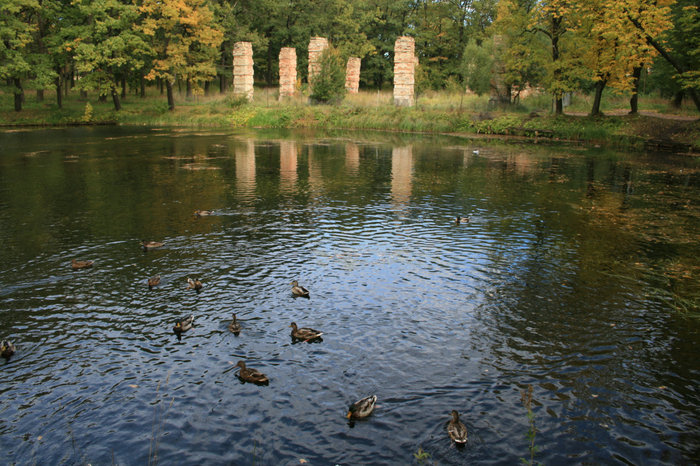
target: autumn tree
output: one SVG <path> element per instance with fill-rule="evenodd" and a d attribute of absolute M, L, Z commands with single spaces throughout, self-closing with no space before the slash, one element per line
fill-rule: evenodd
<path fill-rule="evenodd" d="M 153 67 L 146 77 L 149 81 L 159 78 L 165 81 L 169 109 L 174 110 L 173 85 L 176 79 L 183 79 L 191 90 L 198 93 L 201 89 L 201 81 L 213 78 L 216 74 L 216 64 L 220 45 L 223 39 L 223 34 L 216 26 L 212 12 L 205 0 L 143 0 L 140 10 L 145 16 L 139 30 L 149 37 L 154 56 Z"/>

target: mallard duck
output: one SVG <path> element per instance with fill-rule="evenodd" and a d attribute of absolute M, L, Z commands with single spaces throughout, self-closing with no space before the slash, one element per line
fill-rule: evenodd
<path fill-rule="evenodd" d="M 455 443 L 460 444 L 465 444 L 467 441 L 467 430 L 465 426 L 459 419 L 459 413 L 455 410 L 451 411 L 452 418 L 449 422 L 447 426 L 447 430 L 450 437 Z"/>
<path fill-rule="evenodd" d="M 94 262 L 95 261 L 89 260 L 83 260 L 85 261 L 73 259 L 71 263 L 72 269 L 76 270 L 78 269 L 89 268 L 93 266 Z"/>
<path fill-rule="evenodd" d="M 241 329 L 241 325 L 237 320 L 236 315 L 234 312 L 232 322 L 230 323 L 228 327 L 229 331 L 230 331 L 236 335 L 240 333 Z"/>
<path fill-rule="evenodd" d="M 141 245 L 145 251 L 162 247 L 165 244 L 162 242 L 152 241 L 148 241 L 142 240 Z"/>
<path fill-rule="evenodd" d="M 183 319 L 178 320 L 173 328 L 173 331 L 178 334 L 187 331 L 193 327 L 194 316 L 191 315 Z"/>
<path fill-rule="evenodd" d="M 350 405 L 347 415 L 347 419 L 361 419 L 366 417 L 370 415 L 374 409 L 377 398 L 376 395 L 371 395 L 360 400 Z"/>
<path fill-rule="evenodd" d="M 266 376 L 258 370 L 246 367 L 245 362 L 241 360 L 235 365 L 240 368 L 238 376 L 242 381 L 253 383 L 260 385 L 265 385 L 269 384 L 269 380 L 267 376 Z"/>
<path fill-rule="evenodd" d="M 153 288 L 153 287 L 158 285 L 160 283 L 161 279 L 159 275 L 147 279 L 149 280 L 147 281 L 149 289 Z"/>
<path fill-rule="evenodd" d="M 309 328 L 301 327 L 303 328 L 298 328 L 296 323 L 292 322 L 290 326 L 292 328 L 291 335 L 292 338 L 297 340 L 308 341 L 314 340 L 320 338 L 323 334 L 322 332 Z"/>
<path fill-rule="evenodd" d="M 298 282 L 299 281 L 295 280 L 291 283 L 292 285 L 292 293 L 294 296 L 301 297 L 309 297 L 309 291 L 305 288 L 303 286 L 299 286 Z"/>
<path fill-rule="evenodd" d="M 455 219 L 455 223 L 458 224 L 463 223 L 467 223 L 471 220 L 470 219 L 469 217 L 463 217 L 457 216 Z"/>
<path fill-rule="evenodd" d="M 188 277 L 187 280 L 188 284 L 187 289 L 193 289 L 197 291 L 201 290 L 203 286 L 201 281 L 197 279 L 194 280 Z"/>
<path fill-rule="evenodd" d="M 194 213 L 194 215 L 199 217 L 204 216 L 208 216 L 213 214 L 215 212 L 212 210 L 195 210 Z"/>
<path fill-rule="evenodd" d="M 14 344 L 8 341 L 4 340 L 0 343 L 0 355 L 3 357 L 8 358 L 12 356 L 15 352 L 15 348 Z"/>

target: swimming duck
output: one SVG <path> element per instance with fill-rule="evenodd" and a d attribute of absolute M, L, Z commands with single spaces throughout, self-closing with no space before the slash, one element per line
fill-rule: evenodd
<path fill-rule="evenodd" d="M 84 260 L 84 261 L 73 259 L 71 263 L 72 269 L 74 270 L 93 267 L 94 261 L 90 260 Z"/>
<path fill-rule="evenodd" d="M 295 280 L 291 283 L 292 285 L 292 293 L 294 296 L 301 297 L 309 297 L 309 291 L 305 288 L 303 286 L 299 286 L 298 282 L 299 281 Z"/>
<path fill-rule="evenodd" d="M 161 279 L 159 275 L 147 279 L 149 280 L 147 281 L 149 289 L 151 289 L 155 286 L 156 286 L 160 283 Z"/>
<path fill-rule="evenodd" d="M 187 289 L 193 289 L 197 291 L 201 290 L 203 286 L 201 281 L 197 279 L 194 280 L 188 277 L 187 280 L 188 284 Z"/>
<path fill-rule="evenodd" d="M 162 242 L 152 241 L 148 241 L 142 240 L 141 243 L 142 248 L 143 247 L 144 251 L 148 251 L 148 250 L 162 247 L 165 244 Z"/>
<path fill-rule="evenodd" d="M 360 400 L 350 405 L 347 415 L 347 419 L 361 419 L 366 417 L 370 415 L 374 409 L 377 398 L 376 395 L 371 395 Z"/>
<path fill-rule="evenodd" d="M 195 210 L 194 213 L 195 216 L 199 217 L 204 216 L 208 216 L 213 214 L 215 212 L 212 210 Z"/>
<path fill-rule="evenodd" d="M 228 328 L 234 335 L 238 335 L 240 333 L 241 329 L 241 325 L 237 320 L 236 315 L 234 312 L 232 322 L 229 324 Z"/>
<path fill-rule="evenodd" d="M 269 384 L 269 380 L 267 376 L 266 376 L 258 370 L 246 367 L 245 362 L 241 360 L 235 365 L 240 368 L 238 376 L 242 381 L 253 383 L 260 385 L 265 385 Z"/>
<path fill-rule="evenodd" d="M 3 357 L 8 358 L 12 356 L 15 352 L 15 348 L 14 344 L 8 341 L 4 340 L 0 343 L 0 355 Z"/>
<path fill-rule="evenodd" d="M 465 426 L 459 419 L 459 413 L 455 410 L 451 411 L 452 418 L 449 422 L 447 426 L 447 430 L 450 437 L 454 442 L 461 445 L 466 444 L 467 440 L 467 430 Z"/>
<path fill-rule="evenodd" d="M 173 331 L 178 334 L 185 332 L 192 328 L 193 324 L 194 317 L 195 316 L 191 315 L 183 319 L 178 320 L 173 328 Z"/>
<path fill-rule="evenodd" d="M 470 219 L 469 217 L 463 217 L 457 216 L 455 219 L 455 223 L 458 224 L 463 223 L 467 223 L 471 220 Z"/>
<path fill-rule="evenodd" d="M 323 333 L 313 329 L 303 327 L 298 329 L 296 323 L 292 322 L 290 326 L 292 328 L 291 335 L 292 339 L 306 341 L 308 342 L 320 338 L 323 334 Z"/>

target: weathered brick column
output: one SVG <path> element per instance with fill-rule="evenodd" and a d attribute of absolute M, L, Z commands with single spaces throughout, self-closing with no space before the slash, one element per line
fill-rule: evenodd
<path fill-rule="evenodd" d="M 297 181 L 298 153 L 298 149 L 297 142 L 293 140 L 282 140 L 280 143 L 280 187 L 284 190 L 293 189 Z"/>
<path fill-rule="evenodd" d="M 253 55 L 251 42 L 235 42 L 233 52 L 233 94 L 239 96 L 243 96 L 250 101 L 253 99 L 253 85 L 254 81 L 253 76 Z"/>
<path fill-rule="evenodd" d="M 345 87 L 348 93 L 358 93 L 359 89 L 359 85 L 361 64 L 361 59 L 357 57 L 349 57 L 346 68 L 346 80 Z"/>
<path fill-rule="evenodd" d="M 309 55 L 308 66 L 308 83 L 311 84 L 315 76 L 320 70 L 320 58 L 323 52 L 328 46 L 328 39 L 321 37 L 311 37 L 308 50 Z"/>
<path fill-rule="evenodd" d="M 287 97 L 293 97 L 296 92 L 297 70 L 297 62 L 296 49 L 291 47 L 285 47 L 281 49 L 279 56 L 279 84 L 280 82 L 279 97 L 280 100 Z"/>
<path fill-rule="evenodd" d="M 415 40 L 411 37 L 403 36 L 398 38 L 395 43 L 394 72 L 394 104 L 398 106 L 414 106 L 414 82 L 415 60 Z"/>
<path fill-rule="evenodd" d="M 357 174 L 359 167 L 360 163 L 359 152 L 359 147 L 357 144 L 348 142 L 345 146 L 345 151 L 346 155 L 345 162 L 345 166 L 348 172 L 352 174 Z"/>

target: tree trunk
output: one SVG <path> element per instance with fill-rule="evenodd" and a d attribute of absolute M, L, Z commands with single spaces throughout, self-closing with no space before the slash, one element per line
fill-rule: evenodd
<path fill-rule="evenodd" d="M 671 56 L 665 48 L 664 48 L 647 33 L 641 23 L 636 19 L 628 15 L 628 19 L 633 23 L 636 28 L 640 30 L 645 37 L 648 44 L 655 48 L 664 59 L 680 74 L 686 72 L 685 67 Z M 700 98 L 694 89 L 686 89 L 690 96 L 697 108 L 700 112 Z"/>
<path fill-rule="evenodd" d="M 56 97 L 57 105 L 59 109 L 62 109 L 62 95 L 63 95 L 61 86 L 62 80 L 61 76 L 59 75 L 55 80 L 56 93 Z"/>
<path fill-rule="evenodd" d="M 678 109 L 680 109 L 682 104 L 683 99 L 685 94 L 683 90 L 677 92 L 674 96 L 672 103 L 673 108 Z"/>
<path fill-rule="evenodd" d="M 160 95 L 162 96 L 164 92 L 163 80 L 162 78 L 158 78 L 158 86 Z"/>
<path fill-rule="evenodd" d="M 43 102 L 44 100 L 44 89 L 38 89 L 36 92 L 37 101 L 39 102 Z"/>
<path fill-rule="evenodd" d="M 126 77 L 123 75 L 122 74 L 121 81 L 121 98 L 124 99 L 126 98 L 127 87 L 126 82 Z"/>
<path fill-rule="evenodd" d="M 88 99 L 88 95 L 87 91 L 83 89 L 83 90 L 80 91 L 80 100 L 84 100 L 83 101 Z"/>
<path fill-rule="evenodd" d="M 19 113 L 22 109 L 23 93 L 21 82 L 19 78 L 13 78 L 13 82 L 14 90 L 13 88 L 14 96 L 14 110 Z"/>
<path fill-rule="evenodd" d="M 188 78 L 186 81 L 186 97 L 187 99 L 191 99 L 192 97 L 192 84 L 190 79 Z"/>
<path fill-rule="evenodd" d="M 607 83 L 607 79 L 601 79 L 596 82 L 595 89 L 595 93 L 593 105 L 591 111 L 590 116 L 597 116 L 601 115 L 600 106 L 602 98 L 602 94 L 605 87 Z"/>
<path fill-rule="evenodd" d="M 166 79 L 165 81 L 167 92 L 168 107 L 171 112 L 175 109 L 175 106 L 173 94 L 173 88 L 172 83 L 170 80 Z"/>
<path fill-rule="evenodd" d="M 553 79 L 556 84 L 561 80 L 561 71 L 558 67 L 558 63 L 560 55 L 558 46 L 558 42 L 560 33 L 559 30 L 562 19 L 561 17 L 552 17 L 552 32 L 551 36 L 552 48 L 552 59 L 554 71 L 553 72 Z M 555 115 L 563 115 L 563 99 L 562 95 L 555 95 Z"/>
<path fill-rule="evenodd" d="M 117 91 L 115 87 L 111 87 L 111 93 L 115 111 L 120 111 L 121 109 L 121 105 L 119 93 Z"/>
<path fill-rule="evenodd" d="M 146 96 L 146 92 L 145 88 L 146 88 L 145 84 L 145 80 L 143 76 L 141 76 L 140 81 L 140 98 L 145 98 Z"/>
<path fill-rule="evenodd" d="M 636 115 L 638 112 L 638 97 L 640 81 L 642 66 L 634 67 L 633 74 L 633 93 L 630 99 L 630 110 L 629 114 Z"/>

